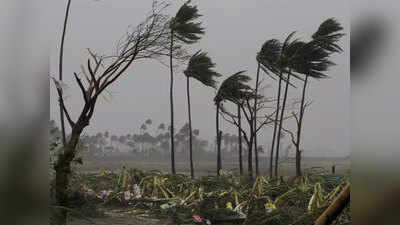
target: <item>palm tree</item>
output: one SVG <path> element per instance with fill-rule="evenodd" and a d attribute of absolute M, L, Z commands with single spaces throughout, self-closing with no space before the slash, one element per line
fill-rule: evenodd
<path fill-rule="evenodd" d="M 175 169 L 174 142 L 174 117 L 173 94 L 173 60 L 174 42 L 175 38 L 179 42 L 186 44 L 192 44 L 196 42 L 200 39 L 199 35 L 204 33 L 204 28 L 201 27 L 201 22 L 192 22 L 196 19 L 200 17 L 196 6 L 189 6 L 190 0 L 189 0 L 179 9 L 176 15 L 170 22 L 170 38 L 171 36 L 170 45 L 170 105 L 171 123 L 170 127 L 171 149 L 171 165 L 172 173 L 175 174 L 176 173 Z"/>
<path fill-rule="evenodd" d="M 244 74 L 245 71 L 240 71 L 230 76 L 224 80 L 220 86 L 214 99 L 214 102 L 216 106 L 216 124 L 217 146 L 217 175 L 219 176 L 222 168 L 221 155 L 221 133 L 222 133 L 219 129 L 219 117 L 220 109 L 222 106 L 222 102 L 227 101 L 232 102 L 236 104 L 240 104 L 240 103 L 244 97 L 250 95 L 251 91 L 251 87 L 246 84 L 251 78 Z M 249 159 L 249 169 L 250 175 L 252 175 L 252 165 Z M 249 157 L 250 160 L 251 153 Z"/>
<path fill-rule="evenodd" d="M 276 74 L 277 72 L 279 75 L 279 80 L 277 97 L 276 104 L 275 122 L 274 125 L 272 141 L 270 153 L 270 163 L 269 168 L 270 174 L 270 178 L 272 178 L 273 172 L 273 161 L 275 142 L 276 138 L 277 124 L 280 106 L 281 90 L 283 76 L 282 75 L 282 71 L 279 71 L 279 68 L 278 68 L 281 51 L 282 45 L 277 39 L 272 39 L 265 42 L 262 47 L 260 52 L 257 54 L 257 58 L 258 64 L 268 75 L 270 70 L 271 71 Z"/>
<path fill-rule="evenodd" d="M 292 74 L 290 70 L 288 70 L 288 65 L 291 58 L 291 54 L 294 55 L 293 51 L 298 45 L 298 40 L 291 41 L 291 39 L 296 32 L 292 32 L 286 39 L 283 44 L 277 39 L 272 39 L 265 42 L 262 47 L 260 52 L 257 55 L 257 60 L 261 68 L 268 76 L 270 71 L 279 78 L 276 108 L 275 121 L 270 154 L 270 176 L 272 179 L 273 169 L 273 157 L 276 139 L 278 140 L 276 148 L 275 167 L 275 176 L 277 176 L 277 170 L 279 154 L 280 140 L 282 135 L 281 132 L 281 122 L 279 122 L 279 128 L 278 126 L 278 122 L 283 120 L 284 113 L 289 85 L 293 86 L 290 82 L 290 76 L 292 75 L 299 79 L 301 79 L 298 75 Z M 283 100 L 282 107 L 280 106 L 282 83 L 284 80 L 286 83 L 285 91 Z M 285 72 L 288 76 L 284 77 Z M 280 113 L 280 120 L 279 120 L 279 111 Z"/>
<path fill-rule="evenodd" d="M 166 124 L 163 123 L 159 124 L 158 128 L 160 131 L 164 131 L 165 129 L 165 125 Z"/>
<path fill-rule="evenodd" d="M 286 105 L 287 97 L 290 81 L 291 76 L 294 76 L 299 79 L 303 80 L 292 72 L 293 67 L 297 66 L 296 61 L 296 57 L 299 50 L 301 50 L 305 43 L 301 42 L 297 39 L 291 40 L 296 32 L 292 32 L 292 33 L 288 35 L 284 42 L 282 46 L 279 63 L 279 67 L 281 74 L 281 78 L 284 73 L 288 74 L 287 75 L 282 107 L 280 113 L 279 126 L 277 136 L 277 143 L 275 161 L 275 177 L 278 177 L 278 173 L 279 153 L 282 133 L 283 119 Z"/>
<path fill-rule="evenodd" d="M 297 72 L 304 74 L 305 78 L 302 91 L 302 95 L 298 121 L 297 138 L 295 146 L 296 146 L 296 176 L 301 176 L 301 154 L 300 145 L 302 126 L 305 108 L 305 94 L 309 76 L 316 78 L 323 78 L 328 76 L 324 74 L 333 63 L 326 58 L 332 53 L 338 53 L 342 51 L 341 47 L 337 43 L 344 34 L 340 32 L 344 29 L 335 19 L 331 18 L 323 22 L 319 27 L 316 33 L 312 34 L 312 41 L 305 46 L 300 53 L 301 57 L 298 57 L 303 61 L 298 65 L 302 65 L 302 67 L 297 69 Z"/>
<path fill-rule="evenodd" d="M 151 119 L 147 119 L 145 122 L 145 124 L 149 126 L 152 125 L 152 120 Z"/>
<path fill-rule="evenodd" d="M 190 97 L 190 91 L 189 78 L 191 77 L 199 81 L 204 85 L 209 87 L 216 88 L 216 82 L 213 78 L 221 76 L 221 75 L 214 71 L 215 64 L 211 61 L 210 57 L 208 57 L 206 52 L 198 51 L 190 58 L 188 65 L 186 69 L 183 73 L 184 73 L 187 79 L 187 98 L 188 102 L 189 136 L 189 141 L 190 161 L 191 177 L 194 178 L 194 173 L 192 143 L 192 129 Z"/>

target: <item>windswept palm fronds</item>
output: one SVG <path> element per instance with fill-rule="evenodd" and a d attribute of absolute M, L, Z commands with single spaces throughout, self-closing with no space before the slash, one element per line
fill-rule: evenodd
<path fill-rule="evenodd" d="M 200 39 L 200 35 L 204 33 L 204 29 L 201 25 L 201 22 L 193 22 L 201 16 L 198 12 L 197 6 L 190 5 L 190 0 L 180 7 L 180 8 L 176 14 L 171 20 L 169 24 L 170 32 L 171 32 L 170 39 L 171 37 L 170 44 L 170 109 L 171 125 L 170 129 L 171 137 L 171 165 L 172 173 L 175 174 L 176 173 L 175 169 L 174 146 L 174 115 L 173 92 L 173 60 L 174 40 L 176 39 L 178 43 L 180 42 L 184 44 L 191 44 L 195 43 Z M 178 45 L 179 49 L 181 47 Z"/>
<path fill-rule="evenodd" d="M 249 76 L 245 75 L 245 71 L 240 71 L 230 76 L 224 80 L 220 86 L 214 99 L 214 102 L 216 106 L 216 125 L 217 147 L 217 175 L 220 175 L 220 170 L 222 169 L 221 154 L 221 137 L 222 133 L 219 129 L 219 116 L 220 110 L 222 106 L 222 102 L 228 101 L 232 102 L 236 104 L 240 104 L 243 100 L 243 99 L 247 99 L 253 97 L 254 93 L 251 87 L 247 84 L 251 79 Z"/>
<path fill-rule="evenodd" d="M 213 79 L 216 77 L 220 77 L 221 75 L 214 70 L 216 64 L 212 62 L 211 58 L 207 55 L 207 53 L 200 50 L 194 54 L 190 59 L 186 70 L 183 72 L 187 77 L 191 77 L 199 81 L 203 84 L 210 87 L 215 88 L 216 88 L 216 84 L 217 82 Z"/>
<path fill-rule="evenodd" d="M 201 22 L 193 22 L 201 16 L 198 12 L 197 6 L 193 6 L 189 5 L 191 1 L 189 0 L 179 9 L 175 17 L 171 21 L 170 25 L 170 29 L 175 33 L 173 37 L 186 44 L 192 44 L 196 42 L 201 38 L 199 35 L 204 34 L 204 29 L 201 25 Z"/>
<path fill-rule="evenodd" d="M 190 89 L 189 78 L 191 77 L 199 81 L 203 84 L 211 87 L 216 88 L 216 82 L 213 78 L 222 76 L 214 70 L 216 64 L 212 62 L 211 58 L 207 56 L 207 53 L 200 50 L 193 55 L 190 59 L 187 68 L 183 73 L 184 73 L 187 79 L 187 98 L 188 102 L 189 134 L 189 143 L 190 159 L 191 177 L 194 178 L 193 152 L 192 147 L 192 128 L 190 96 Z"/>

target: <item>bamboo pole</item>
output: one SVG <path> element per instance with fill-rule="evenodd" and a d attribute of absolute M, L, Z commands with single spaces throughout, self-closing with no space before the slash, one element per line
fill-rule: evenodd
<path fill-rule="evenodd" d="M 316 221 L 313 225 L 328 225 L 332 223 L 347 205 L 349 204 L 350 200 L 350 184 L 348 184 L 341 192 L 331 204 Z"/>

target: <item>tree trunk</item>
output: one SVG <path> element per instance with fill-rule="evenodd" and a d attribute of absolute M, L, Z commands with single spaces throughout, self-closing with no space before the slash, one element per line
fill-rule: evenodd
<path fill-rule="evenodd" d="M 251 139 L 249 144 L 248 145 L 248 169 L 249 177 L 252 178 L 253 178 L 253 167 L 252 160 L 253 156 L 252 155 L 253 139 L 251 136 L 250 140 Z"/>
<path fill-rule="evenodd" d="M 300 143 L 301 139 L 302 123 L 304 114 L 305 106 L 304 104 L 305 100 L 305 95 L 308 79 L 308 75 L 306 75 L 302 92 L 302 97 L 301 101 L 299 117 L 297 134 L 296 149 L 296 176 L 299 177 L 302 175 L 301 168 L 301 156 Z"/>
<path fill-rule="evenodd" d="M 250 139 L 248 143 L 248 170 L 249 176 L 252 180 L 253 176 L 253 143 L 254 138 L 253 133 L 253 124 L 251 118 L 249 123 L 250 135 Z M 253 116 L 251 115 L 250 115 L 251 117 Z"/>
<path fill-rule="evenodd" d="M 284 96 L 281 113 L 280 116 L 278 133 L 277 138 L 277 145 L 275 163 L 275 177 L 278 178 L 278 172 L 279 154 L 281 138 L 281 134 L 283 122 L 283 118 L 286 104 L 288 89 L 289 89 L 290 75 L 291 71 L 289 69 L 289 72 L 287 78 L 285 90 Z"/>
<path fill-rule="evenodd" d="M 175 165 L 175 160 L 174 137 L 174 114 L 173 95 L 173 63 L 172 61 L 173 47 L 174 33 L 171 29 L 171 34 L 170 53 L 170 118 L 171 122 L 170 127 L 170 132 L 171 152 L 171 166 L 172 174 L 176 174 Z"/>
<path fill-rule="evenodd" d="M 192 140 L 192 128 L 191 113 L 190 96 L 190 91 L 189 76 L 187 76 L 187 94 L 188 106 L 188 110 L 189 128 L 189 144 L 190 162 L 190 167 L 191 177 L 193 180 L 194 176 L 194 167 L 193 163 Z"/>
<path fill-rule="evenodd" d="M 56 173 L 55 182 L 55 205 L 59 207 L 64 207 L 68 208 L 68 193 L 69 177 L 71 173 L 71 163 L 75 157 L 76 149 L 79 139 L 84 127 L 85 127 L 84 122 L 79 123 L 73 128 L 70 139 L 67 144 L 64 148 L 62 153 L 59 155 L 56 163 L 54 167 Z M 56 208 L 58 209 L 53 208 L 51 216 L 51 224 L 58 225 L 65 225 L 67 220 L 67 213 L 64 209 Z"/>
<path fill-rule="evenodd" d="M 68 202 L 67 201 L 67 194 L 68 176 L 70 169 L 69 163 L 61 162 L 59 167 L 55 168 L 56 174 L 56 185 L 55 189 L 56 197 L 56 204 L 60 206 L 66 206 Z M 60 83 L 63 79 L 63 62 L 64 46 L 66 31 L 70 9 L 71 4 L 71 0 L 68 0 L 67 5 L 64 21 L 62 34 L 59 57 L 59 77 Z M 53 208 L 52 211 L 50 223 L 56 225 L 62 225 L 66 224 L 67 214 L 66 210 L 57 209 Z M 60 121 L 61 125 L 62 141 L 64 150 L 67 146 L 66 139 L 64 113 L 61 101 L 59 98 Z M 62 96 L 63 91 L 62 88 L 60 91 Z M 65 159 L 60 161 L 66 161 Z M 60 169 L 64 167 L 66 169 Z"/>
<path fill-rule="evenodd" d="M 273 136 L 270 153 L 270 179 L 272 179 L 273 175 L 273 166 L 274 152 L 276 136 L 277 127 L 279 114 L 281 92 L 282 80 L 282 72 L 281 75 L 279 79 L 278 90 L 277 102 L 275 118 L 274 125 Z"/>
<path fill-rule="evenodd" d="M 221 153 L 221 133 L 219 129 L 219 113 L 220 103 L 217 103 L 216 108 L 216 126 L 217 144 L 217 174 L 219 177 L 220 173 L 221 168 L 222 170 Z"/>
<path fill-rule="evenodd" d="M 59 80 L 62 81 L 63 79 L 63 60 L 64 46 L 66 31 L 68 20 L 70 10 L 71 0 L 68 0 L 65 16 L 63 28 L 63 33 L 62 33 L 59 57 Z M 62 137 L 62 141 L 64 148 L 66 145 L 66 139 L 65 126 L 64 113 L 61 101 L 60 100 L 59 106 L 60 114 L 60 118 Z M 62 95 L 63 91 L 61 88 L 61 93 Z"/>
<path fill-rule="evenodd" d="M 239 163 L 240 175 L 243 175 L 243 170 L 242 153 L 242 141 L 241 124 L 241 110 L 239 104 L 237 105 L 238 111 L 238 141 L 239 159 Z"/>
<path fill-rule="evenodd" d="M 350 200 L 350 184 L 348 184 L 335 199 L 331 204 L 315 222 L 314 224 L 317 225 L 328 225 L 332 223 L 348 204 L 349 204 Z"/>
<path fill-rule="evenodd" d="M 254 140 L 255 158 L 255 162 L 256 176 L 260 175 L 259 174 L 259 167 L 257 143 L 257 108 L 258 92 L 258 88 L 260 69 L 260 63 L 258 63 L 256 81 L 255 91 L 254 108 L 253 106 L 254 114 L 254 129 L 253 127 L 254 133 Z"/>

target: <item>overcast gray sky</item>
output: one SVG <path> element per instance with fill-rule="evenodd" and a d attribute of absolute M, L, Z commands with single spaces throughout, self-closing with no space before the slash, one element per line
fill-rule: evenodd
<path fill-rule="evenodd" d="M 333 61 L 338 65 L 331 68 L 328 74 L 331 78 L 319 81 L 311 80 L 307 96 L 313 103 L 306 113 L 305 118 L 303 147 L 307 155 L 318 153 L 327 156 L 348 155 L 350 139 L 350 82 L 349 43 L 350 33 L 349 28 L 350 20 L 348 3 L 344 0 L 336 1 L 307 0 L 301 1 L 282 0 L 278 1 L 205 0 L 192 2 L 198 6 L 206 33 L 199 43 L 189 47 L 189 51 L 193 53 L 200 49 L 207 51 L 217 65 L 217 71 L 224 75 L 220 80 L 240 70 L 247 70 L 248 75 L 255 78 L 256 66 L 255 56 L 266 39 L 276 38 L 283 40 L 291 31 L 298 30 L 297 37 L 308 40 L 311 35 L 326 18 L 335 17 L 343 25 L 347 35 L 340 44 L 344 50 L 343 54 L 333 56 Z M 77 117 L 82 105 L 81 96 L 72 74 L 78 72 L 81 64 L 85 64 L 88 55 L 85 48 L 90 48 L 99 53 L 111 53 L 115 48 L 116 42 L 124 33 L 129 25 L 135 26 L 144 19 L 151 6 L 151 0 L 120 0 L 116 1 L 72 0 L 71 13 L 66 37 L 64 71 L 65 82 L 69 85 L 67 104 L 73 118 Z M 151 118 L 156 126 L 160 123 L 169 123 L 169 69 L 154 61 L 135 63 L 109 90 L 112 96 L 108 101 L 101 99 L 96 107 L 95 115 L 85 133 L 92 133 L 108 130 L 112 133 L 123 134 L 138 132 L 140 126 L 146 118 Z M 192 92 L 192 108 L 193 128 L 199 128 L 201 137 L 211 140 L 215 133 L 215 108 L 212 100 L 216 91 L 202 86 L 194 80 L 191 84 Z M 66 1 L 53 1 L 49 26 L 54 26 L 50 63 L 52 76 L 58 76 L 58 50 Z M 181 73 L 175 73 L 175 113 L 177 130 L 187 121 L 187 112 L 185 82 Z M 59 120 L 57 102 L 54 85 L 51 85 L 50 114 L 51 119 Z M 269 146 L 272 129 L 267 128 L 262 131 L 259 144 Z M 264 96 L 274 96 L 277 84 L 266 76 L 266 83 L 272 84 L 271 88 L 265 90 Z M 184 1 L 173 1 L 173 5 L 168 10 L 172 16 Z M 229 124 L 222 122 L 221 129 L 225 132 L 233 133 L 237 131 Z M 290 90 L 290 96 L 299 96 L 301 88 Z"/>

